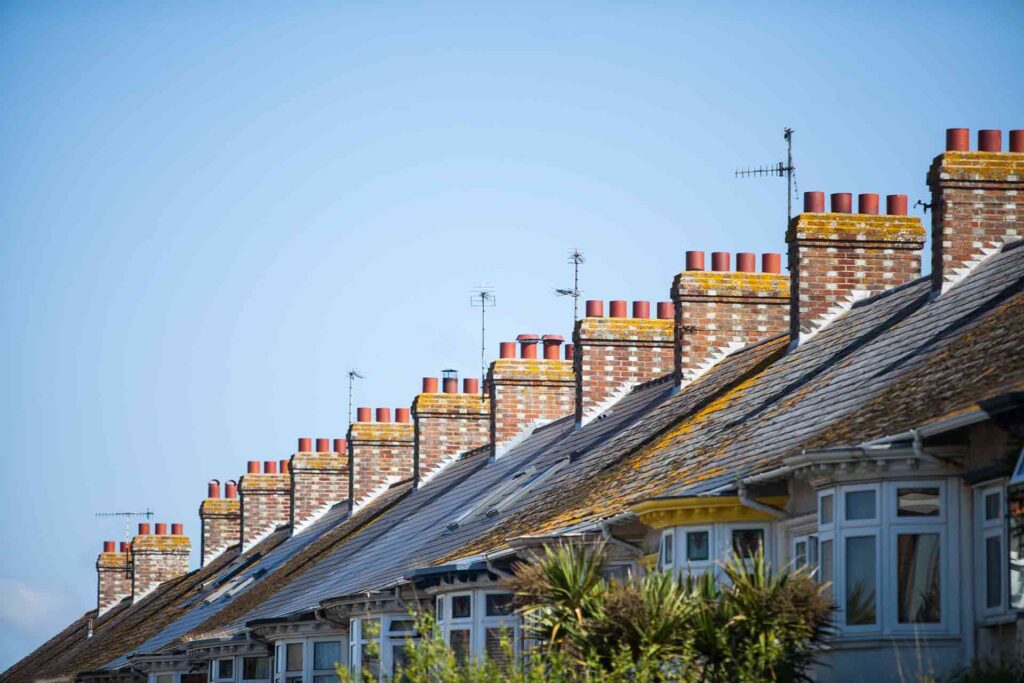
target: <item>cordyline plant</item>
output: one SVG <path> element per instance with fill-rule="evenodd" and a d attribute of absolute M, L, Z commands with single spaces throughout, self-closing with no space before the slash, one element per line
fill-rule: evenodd
<path fill-rule="evenodd" d="M 406 643 L 406 665 L 394 678 L 412 683 L 469 683 L 497 681 L 576 683 L 735 682 L 807 680 L 807 672 L 828 636 L 832 605 L 825 586 L 816 582 L 806 569 L 772 572 L 761 552 L 751 559 L 731 558 L 721 564 L 721 575 L 680 578 L 669 572 L 650 572 L 639 578 L 621 582 L 604 579 L 605 548 L 563 545 L 548 548 L 531 562 L 519 564 L 507 587 L 516 592 L 518 609 L 524 620 L 526 636 L 536 643 L 522 659 L 515 658 L 510 632 L 502 645 L 503 655 L 483 661 L 459 662 L 429 615 L 416 615 L 419 637 Z M 344 682 L 354 679 L 345 672 L 338 671 Z M 360 680 L 375 680 L 367 671 Z"/>

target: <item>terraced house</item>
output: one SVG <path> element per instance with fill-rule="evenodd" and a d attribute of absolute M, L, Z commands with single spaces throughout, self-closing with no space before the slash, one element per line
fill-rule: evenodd
<path fill-rule="evenodd" d="M 842 194 L 805 193 L 804 210 L 787 226 L 788 276 L 779 255 L 727 254 L 688 252 L 664 302 L 589 301 L 568 345 L 561 336 L 525 334 L 501 346 L 483 391 L 475 380 L 426 378 L 408 408 L 360 410 L 345 439 L 299 439 L 297 452 L 277 462 L 252 462 L 238 482 L 212 480 L 199 507 L 202 567 L 188 567 L 189 540 L 180 525 L 142 525 L 130 545 L 105 544 L 97 560 L 97 605 L 5 673 L 3 681 L 80 681 L 84 683 L 324 683 L 334 679 L 334 662 L 391 676 L 412 633 L 409 606 L 433 609 L 451 648 L 466 658 L 496 653 L 502 629 L 511 629 L 522 649 L 521 626 L 500 580 L 542 545 L 558 542 L 606 542 L 613 575 L 635 574 L 656 567 L 683 573 L 713 571 L 723 556 L 762 548 L 774 564 L 812 565 L 833 587 L 838 632 L 818 676 L 823 680 L 891 680 L 899 662 L 927 661 L 934 671 L 1024 648 L 1024 243 L 1024 130 L 1011 131 L 1006 152 L 1000 131 L 980 131 L 973 151 L 967 130 L 953 128 L 930 168 L 931 273 L 921 277 L 928 228 L 908 213 L 906 195 L 879 196 Z"/>

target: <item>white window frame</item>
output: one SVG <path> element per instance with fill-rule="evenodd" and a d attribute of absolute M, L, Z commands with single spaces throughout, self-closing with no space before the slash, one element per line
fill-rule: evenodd
<path fill-rule="evenodd" d="M 662 570 L 667 570 L 673 568 L 676 564 L 676 556 L 678 552 L 678 547 L 675 541 L 675 529 L 667 529 L 662 532 L 659 545 L 658 567 Z M 666 551 L 666 545 L 671 544 L 670 552 Z M 666 562 L 666 555 L 668 559 Z"/>
<path fill-rule="evenodd" d="M 713 524 L 703 526 L 692 526 L 682 527 L 677 534 L 683 541 L 680 546 L 681 566 L 685 566 L 691 574 L 703 573 L 716 566 L 716 555 L 717 547 Z M 708 560 L 690 560 L 688 556 L 688 542 L 690 534 L 708 533 Z"/>
<path fill-rule="evenodd" d="M 383 615 L 373 615 L 371 616 L 355 617 L 350 619 L 349 640 L 349 655 L 347 664 L 350 672 L 359 680 L 363 668 L 362 655 L 363 646 L 368 644 L 373 640 L 364 637 L 364 625 L 368 622 L 377 622 L 380 628 L 377 640 L 380 647 L 380 637 L 383 633 L 383 627 L 384 619 Z M 384 675 L 383 658 L 383 648 L 378 649 L 378 680 Z"/>
<path fill-rule="evenodd" d="M 488 595 L 497 594 L 510 594 L 506 590 L 481 588 L 470 591 L 458 591 L 437 595 L 439 606 L 437 624 L 443 635 L 445 643 L 450 646 L 450 635 L 453 630 L 468 630 L 470 635 L 469 655 L 472 660 L 482 661 L 486 654 L 486 629 L 491 628 L 508 628 L 511 632 L 514 656 L 518 656 L 522 650 L 520 640 L 522 631 L 519 618 L 514 612 L 506 615 L 486 615 L 486 600 Z M 452 618 L 452 598 L 469 596 L 471 608 L 470 617 Z"/>
<path fill-rule="evenodd" d="M 158 683 L 160 678 L 164 676 L 169 676 L 172 678 L 171 683 L 180 683 L 180 679 L 182 672 L 178 671 L 161 671 L 163 672 L 151 673 L 149 674 L 148 679 L 149 683 Z"/>
<path fill-rule="evenodd" d="M 311 637 L 306 640 L 306 651 L 304 657 L 304 668 L 308 678 L 305 679 L 310 683 L 314 683 L 316 676 L 329 676 L 337 679 L 337 673 L 333 667 L 329 669 L 314 669 L 314 660 L 315 648 L 317 643 L 334 642 L 339 644 L 339 653 L 341 660 L 337 663 L 344 668 L 348 665 L 345 659 L 346 650 L 348 646 L 348 639 L 346 634 L 337 634 Z"/>
<path fill-rule="evenodd" d="M 212 660 L 209 669 L 209 674 L 208 679 L 216 683 L 221 683 L 235 681 L 239 674 L 237 668 L 239 663 L 235 657 L 219 657 Z M 220 664 L 224 661 L 232 661 L 232 675 L 228 677 L 224 677 L 220 676 Z"/>
<path fill-rule="evenodd" d="M 1009 553 L 1007 519 L 1007 499 L 1005 482 L 975 488 L 975 538 L 977 539 L 975 557 L 975 571 L 977 578 L 977 587 L 976 600 L 978 615 L 981 620 L 996 620 L 1009 615 Z M 988 577 L 986 564 L 987 558 L 987 541 L 992 538 L 999 539 L 1001 566 L 999 574 L 1000 580 L 1000 604 L 991 608 L 987 604 Z M 998 495 L 999 513 L 996 519 L 985 520 L 987 498 L 992 495 Z"/>
<path fill-rule="evenodd" d="M 272 655 L 259 655 L 247 654 L 237 656 L 235 666 L 236 676 L 236 680 L 242 681 L 242 683 L 265 683 L 273 680 L 274 673 L 273 668 L 274 659 Z M 268 678 L 256 679 L 248 679 L 244 678 L 244 663 L 246 659 L 267 659 Z"/>
<path fill-rule="evenodd" d="M 274 654 L 271 674 L 275 683 L 287 683 L 288 679 L 298 678 L 303 683 L 312 683 L 314 676 L 336 676 L 336 672 L 333 668 L 327 669 L 313 670 L 315 643 L 326 642 L 338 642 L 341 646 L 339 651 L 343 661 L 339 662 L 343 667 L 348 665 L 346 658 L 346 650 L 349 644 L 349 637 L 343 633 L 335 633 L 306 637 L 300 637 L 283 639 L 274 642 Z M 286 672 L 287 646 L 300 644 L 302 653 L 302 669 Z M 236 662 L 237 667 L 242 662 Z"/>

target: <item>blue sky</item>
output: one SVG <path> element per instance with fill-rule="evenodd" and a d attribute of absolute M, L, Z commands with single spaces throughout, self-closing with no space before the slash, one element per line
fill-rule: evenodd
<path fill-rule="evenodd" d="M 500 4 L 288 3 L 5 3 L 0 6 L 0 253 L 3 476 L 0 500 L 0 667 L 7 666 L 95 603 L 95 559 L 104 538 L 121 538 L 121 523 L 93 516 L 96 511 L 154 509 L 159 520 L 184 522 L 198 549 L 198 507 L 208 479 L 238 477 L 246 460 L 288 457 L 298 436 L 342 436 L 346 426 L 346 370 L 357 366 L 367 378 L 356 387 L 359 406 L 407 406 L 424 376 L 448 367 L 475 374 L 479 361 L 478 311 L 469 306 L 469 289 L 483 280 L 496 288 L 498 305 L 490 314 L 488 354 L 520 332 L 570 334 L 571 303 L 551 291 L 572 284 L 566 249 L 583 248 L 585 297 L 663 300 L 687 250 L 784 251 L 785 193 L 780 179 L 735 180 L 734 168 L 780 160 L 784 125 L 794 127 L 799 189 L 926 195 L 925 174 L 947 127 L 1024 127 L 1023 7 L 1018 3 L 524 3 Z"/>

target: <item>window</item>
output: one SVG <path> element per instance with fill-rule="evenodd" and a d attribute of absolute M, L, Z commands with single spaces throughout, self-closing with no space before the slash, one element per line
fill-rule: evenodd
<path fill-rule="evenodd" d="M 699 562 L 708 561 L 710 557 L 710 550 L 709 531 L 688 531 L 686 534 L 686 557 L 688 562 Z"/>
<path fill-rule="evenodd" d="M 670 531 L 665 531 L 662 535 L 662 539 L 660 559 L 660 564 L 661 568 L 671 568 L 674 564 L 674 532 Z"/>
<path fill-rule="evenodd" d="M 755 556 L 764 547 L 764 530 L 760 528 L 754 529 L 732 529 L 732 551 L 739 557 L 745 559 L 749 559 Z"/>
<path fill-rule="evenodd" d="M 845 542 L 845 624 L 854 626 L 873 625 L 877 623 L 877 578 L 876 574 L 877 554 L 877 539 L 875 535 L 846 537 Z"/>
<path fill-rule="evenodd" d="M 451 602 L 451 615 L 452 619 L 469 618 L 472 616 L 472 595 L 457 595 L 452 597 Z"/>
<path fill-rule="evenodd" d="M 819 516 L 819 524 L 824 525 L 829 525 L 833 523 L 834 514 L 833 511 L 833 504 L 834 496 L 831 494 L 821 495 L 819 502 L 819 507 L 820 511 Z"/>
<path fill-rule="evenodd" d="M 873 520 L 877 517 L 876 510 L 876 491 L 872 489 L 848 491 L 845 494 L 844 508 L 845 512 L 844 521 L 852 521 Z"/>
<path fill-rule="evenodd" d="M 1004 511 L 1004 489 L 1002 485 L 986 487 L 977 492 L 975 500 L 978 511 L 978 525 L 976 533 L 980 549 L 980 566 L 976 566 L 979 583 L 979 603 L 980 612 L 983 617 L 993 617 L 1005 614 L 1008 606 L 1007 595 L 1007 555 L 1005 551 L 1007 538 Z"/>
<path fill-rule="evenodd" d="M 510 654 L 518 651 L 519 621 L 514 611 L 513 594 L 505 591 L 476 590 L 469 594 L 461 593 L 438 596 L 438 613 L 443 616 L 437 621 L 446 641 L 459 662 L 465 662 L 472 658 L 488 658 L 504 661 Z"/>
<path fill-rule="evenodd" d="M 923 517 L 938 516 L 940 511 L 940 493 L 938 487 L 929 487 L 925 488 L 899 488 L 897 495 L 897 515 L 901 517 Z"/>
<path fill-rule="evenodd" d="M 154 676 L 155 683 L 174 683 L 175 676 L 172 672 L 172 674 L 158 674 Z"/>
<path fill-rule="evenodd" d="M 735 553 L 742 559 L 749 559 L 760 549 L 764 549 L 769 560 L 773 560 L 771 547 L 766 544 L 772 525 L 767 523 L 729 523 L 721 522 L 699 526 L 678 526 L 662 530 L 658 562 L 661 569 L 672 569 L 682 574 L 699 575 L 709 571 L 719 573 L 718 562 Z"/>
<path fill-rule="evenodd" d="M 323 641 L 313 641 L 312 646 L 312 683 L 335 683 L 338 679 L 335 667 L 342 664 L 342 644 L 340 640 L 327 640 Z"/>
<path fill-rule="evenodd" d="M 936 533 L 897 533 L 898 609 L 898 623 L 903 624 L 936 624 L 941 622 L 941 586 L 940 535 Z"/>
<path fill-rule="evenodd" d="M 234 658 L 226 658 L 224 659 L 219 659 L 215 661 L 216 680 L 233 680 L 234 676 Z"/>
<path fill-rule="evenodd" d="M 819 540 L 817 536 L 810 535 L 794 537 L 793 543 L 792 564 L 797 569 L 808 567 L 816 568 L 818 565 L 818 558 Z"/>
<path fill-rule="evenodd" d="M 270 679 L 269 657 L 244 657 L 242 660 L 242 678 L 246 681 L 263 681 Z"/>

